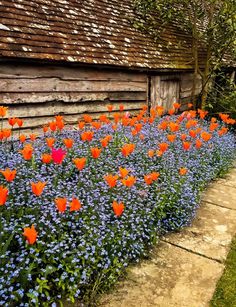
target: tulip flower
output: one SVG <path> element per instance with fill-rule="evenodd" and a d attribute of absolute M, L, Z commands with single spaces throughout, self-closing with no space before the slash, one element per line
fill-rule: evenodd
<path fill-rule="evenodd" d="M 67 199 L 65 198 L 56 198 L 55 201 L 57 208 L 61 214 L 62 213 L 66 210 Z"/>
<path fill-rule="evenodd" d="M 117 201 L 113 201 L 112 207 L 114 212 L 117 217 L 121 216 L 123 212 L 125 207 L 123 203 L 118 203 Z"/>
<path fill-rule="evenodd" d="M 75 198 L 73 198 L 69 205 L 70 205 L 70 212 L 75 211 L 77 211 L 81 209 L 81 204 L 79 200 Z"/>
<path fill-rule="evenodd" d="M 36 183 L 32 182 L 31 183 L 32 192 L 37 196 L 40 196 L 42 193 L 44 188 L 47 183 L 46 182 L 42 182 L 40 181 Z"/>
<path fill-rule="evenodd" d="M 109 175 L 104 176 L 104 178 L 108 186 L 111 188 L 115 187 L 117 183 L 118 177 L 117 175 L 108 174 Z"/>
<path fill-rule="evenodd" d="M 31 225 L 31 227 L 27 227 L 22 230 L 24 230 L 23 234 L 26 238 L 27 242 L 31 245 L 35 243 L 37 238 L 38 233 L 35 229 L 34 225 Z"/>
<path fill-rule="evenodd" d="M 16 174 L 16 170 L 12 170 L 12 171 L 8 168 L 4 170 L 0 170 L 0 171 L 6 180 L 6 181 L 11 182 L 15 179 Z"/>
<path fill-rule="evenodd" d="M 80 158 L 77 158 L 73 159 L 73 161 L 77 169 L 81 171 L 85 166 L 86 162 L 87 159 L 84 157 Z"/>
<path fill-rule="evenodd" d="M 97 147 L 93 148 L 91 148 L 91 152 L 92 156 L 94 159 L 98 159 L 101 153 L 102 149 L 101 149 Z"/>
<path fill-rule="evenodd" d="M 42 153 L 41 158 L 43 163 L 47 164 L 51 162 L 52 160 L 52 156 L 49 154 L 45 154 L 47 153 L 43 154 Z"/>
<path fill-rule="evenodd" d="M 0 115 L 2 118 L 5 117 L 6 113 L 7 113 L 8 107 L 0 106 Z"/>
<path fill-rule="evenodd" d="M 64 151 L 64 150 L 60 148 L 58 149 L 52 148 L 52 158 L 53 162 L 57 164 L 61 164 L 63 161 L 66 155 L 66 151 Z"/>
<path fill-rule="evenodd" d="M 8 193 L 9 192 L 7 188 L 1 185 L 0 188 L 0 206 L 4 205 L 7 199 Z"/>

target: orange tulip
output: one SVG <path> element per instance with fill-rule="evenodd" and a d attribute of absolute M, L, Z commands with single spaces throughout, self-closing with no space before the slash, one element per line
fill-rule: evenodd
<path fill-rule="evenodd" d="M 168 122 L 166 121 L 161 122 L 158 126 L 158 129 L 165 130 L 166 130 L 168 126 Z"/>
<path fill-rule="evenodd" d="M 180 127 L 178 126 L 180 125 L 174 122 L 170 122 L 169 125 L 170 130 L 173 132 L 177 132 L 178 131 Z"/>
<path fill-rule="evenodd" d="M 63 116 L 61 115 L 56 115 L 55 117 L 56 123 L 64 121 L 63 120 Z"/>
<path fill-rule="evenodd" d="M 173 105 L 174 109 L 179 109 L 181 106 L 181 104 L 179 103 L 174 103 Z"/>
<path fill-rule="evenodd" d="M 63 129 L 65 125 L 63 121 L 58 121 L 57 120 L 56 125 L 59 130 L 63 130 Z"/>
<path fill-rule="evenodd" d="M 23 120 L 18 118 L 16 118 L 16 122 L 19 127 L 22 127 L 23 123 Z"/>
<path fill-rule="evenodd" d="M 85 124 L 85 122 L 83 121 L 79 121 L 78 124 L 79 129 L 83 130 L 82 129 L 84 128 Z"/>
<path fill-rule="evenodd" d="M 0 186 L 0 206 L 4 205 L 7 199 L 8 193 L 9 192 L 7 188 L 1 185 Z"/>
<path fill-rule="evenodd" d="M 150 117 L 149 119 L 149 123 L 152 124 L 154 123 L 155 119 L 154 117 Z"/>
<path fill-rule="evenodd" d="M 67 199 L 65 198 L 56 198 L 55 201 L 57 208 L 60 213 L 63 213 L 66 209 Z"/>
<path fill-rule="evenodd" d="M 112 140 L 112 136 L 110 135 L 105 136 L 102 140 L 101 138 L 100 142 L 103 147 L 107 147 L 107 146 L 110 140 L 111 141 Z"/>
<path fill-rule="evenodd" d="M 169 142 L 173 143 L 176 139 L 176 135 L 172 135 L 171 134 L 167 135 L 167 138 Z"/>
<path fill-rule="evenodd" d="M 20 150 L 20 152 L 25 160 L 30 160 L 32 158 L 33 150 L 33 146 L 32 148 L 31 144 L 26 144 L 24 148 L 22 149 L 24 150 Z"/>
<path fill-rule="evenodd" d="M 105 123 L 109 123 L 110 122 L 106 115 L 104 114 L 102 114 L 102 116 L 101 114 L 99 118 L 101 122 Z"/>
<path fill-rule="evenodd" d="M 51 162 L 52 160 L 52 156 L 50 154 L 44 153 L 46 154 L 42 154 L 41 157 L 43 163 L 47 164 Z"/>
<path fill-rule="evenodd" d="M 223 127 L 218 131 L 218 135 L 221 136 L 222 136 L 227 133 L 228 129 L 229 128 Z"/>
<path fill-rule="evenodd" d="M 180 168 L 179 170 L 179 174 L 182 176 L 186 175 L 188 171 L 187 168 Z"/>
<path fill-rule="evenodd" d="M 79 200 L 75 198 L 73 198 L 69 205 L 70 205 L 70 212 L 76 211 L 80 210 L 82 206 Z"/>
<path fill-rule="evenodd" d="M 42 182 L 40 181 L 36 183 L 32 182 L 31 183 L 32 192 L 37 196 L 40 196 L 42 193 L 44 188 L 47 183 L 48 182 Z"/>
<path fill-rule="evenodd" d="M 112 207 L 114 212 L 117 217 L 121 216 L 123 212 L 125 207 L 123 203 L 119 203 L 115 201 L 113 201 Z"/>
<path fill-rule="evenodd" d="M 26 136 L 22 134 L 22 135 L 19 136 L 19 139 L 21 143 L 24 143 L 26 140 Z"/>
<path fill-rule="evenodd" d="M 31 227 L 27 227 L 22 230 L 24 230 L 23 234 L 26 238 L 26 239 L 30 245 L 34 244 L 36 241 L 38 233 L 37 232 L 35 229 L 34 225 L 31 225 Z"/>
<path fill-rule="evenodd" d="M 186 134 L 181 134 L 181 139 L 182 141 L 186 140 L 187 136 Z"/>
<path fill-rule="evenodd" d="M 124 111 L 124 105 L 122 103 L 119 107 L 119 109 L 121 112 Z"/>
<path fill-rule="evenodd" d="M 8 122 L 12 127 L 16 124 L 17 120 L 16 118 L 10 118 L 9 117 Z"/>
<path fill-rule="evenodd" d="M 11 130 L 9 129 L 4 129 L 2 130 L 3 134 L 3 137 L 7 139 L 8 138 L 11 136 Z"/>
<path fill-rule="evenodd" d="M 223 122 L 226 122 L 228 120 L 229 116 L 229 114 L 227 114 L 219 113 L 219 116 Z"/>
<path fill-rule="evenodd" d="M 167 150 L 169 146 L 168 143 L 160 143 L 159 145 L 158 143 L 159 150 L 163 153 Z"/>
<path fill-rule="evenodd" d="M 236 120 L 235 120 L 231 118 L 230 118 L 226 120 L 226 123 L 232 125 L 234 125 L 236 122 Z"/>
<path fill-rule="evenodd" d="M 117 130 L 118 126 L 114 124 L 113 126 L 112 124 L 112 128 L 115 132 Z"/>
<path fill-rule="evenodd" d="M 82 133 L 81 136 L 81 140 L 84 141 L 88 141 L 88 142 L 92 141 L 94 134 L 94 132 L 90 131 L 86 131 Z"/>
<path fill-rule="evenodd" d="M 104 138 L 100 140 L 100 142 L 102 146 L 103 147 L 107 147 L 109 142 L 107 138 Z"/>
<path fill-rule="evenodd" d="M 49 128 L 46 124 L 45 126 L 44 124 L 43 129 L 44 135 L 48 130 Z"/>
<path fill-rule="evenodd" d="M 186 128 L 189 129 L 192 127 L 195 127 L 197 125 L 197 121 L 195 120 L 188 120 L 186 123 Z"/>
<path fill-rule="evenodd" d="M 126 157 L 131 154 L 134 150 L 135 148 L 135 144 L 131 144 L 133 143 L 129 144 L 125 144 L 121 149 L 122 155 Z"/>
<path fill-rule="evenodd" d="M 90 115 L 84 114 L 83 117 L 85 122 L 87 123 L 91 123 L 92 121 L 92 117 Z"/>
<path fill-rule="evenodd" d="M 208 142 L 212 137 L 212 135 L 210 133 L 206 132 L 202 132 L 201 134 L 201 138 L 206 142 Z"/>
<path fill-rule="evenodd" d="M 183 142 L 183 148 L 186 152 L 187 151 L 190 149 L 191 145 L 191 143 L 189 142 Z"/>
<path fill-rule="evenodd" d="M 55 140 L 54 138 L 46 138 L 46 142 L 48 146 L 48 147 L 52 148 L 54 146 Z"/>
<path fill-rule="evenodd" d="M 96 128 L 94 129 L 99 130 L 101 127 L 101 123 L 99 122 L 92 122 L 91 124 L 93 128 Z"/>
<path fill-rule="evenodd" d="M 85 166 L 86 164 L 87 159 L 84 157 L 80 158 L 77 158 L 73 159 L 73 161 L 77 169 L 81 171 Z"/>
<path fill-rule="evenodd" d="M 121 180 L 122 184 L 130 188 L 131 187 L 135 184 L 136 180 L 137 179 L 133 176 L 130 176 L 125 179 L 123 179 Z"/>
<path fill-rule="evenodd" d="M 153 182 L 152 176 L 149 174 L 148 175 L 144 175 L 144 180 L 147 185 L 151 185 Z"/>
<path fill-rule="evenodd" d="M 134 128 L 131 132 L 132 136 L 134 136 L 138 134 L 138 133 Z"/>
<path fill-rule="evenodd" d="M 121 178 L 125 178 L 129 173 L 130 171 L 125 168 L 123 168 L 119 167 L 119 173 Z"/>
<path fill-rule="evenodd" d="M 148 155 L 151 159 L 155 154 L 155 151 L 153 150 L 148 150 Z"/>
<path fill-rule="evenodd" d="M 49 123 L 49 127 L 51 131 L 55 131 L 57 128 L 57 123 L 52 121 L 52 122 Z"/>
<path fill-rule="evenodd" d="M 191 130 L 190 129 L 189 134 L 192 138 L 195 138 L 197 135 L 197 131 L 195 130 Z"/>
<path fill-rule="evenodd" d="M 5 117 L 6 113 L 7 113 L 8 107 L 0 106 L 0 115 L 1 117 Z"/>
<path fill-rule="evenodd" d="M 113 116 L 114 120 L 116 124 L 119 122 L 120 118 L 120 114 L 118 113 L 114 113 Z"/>
<path fill-rule="evenodd" d="M 109 175 L 104 176 L 104 178 L 108 186 L 111 188 L 115 187 L 117 183 L 118 177 L 117 175 L 108 174 Z"/>
<path fill-rule="evenodd" d="M 157 115 L 156 110 L 153 108 L 151 108 L 150 111 L 150 117 L 155 118 Z"/>
<path fill-rule="evenodd" d="M 212 122 L 209 127 L 210 132 L 211 131 L 214 131 L 218 126 L 220 124 L 213 122 Z"/>
<path fill-rule="evenodd" d="M 152 172 L 152 173 L 145 175 L 144 174 L 144 179 L 147 185 L 149 185 L 153 183 L 153 181 L 155 181 L 159 178 L 160 174 L 157 172 Z"/>
<path fill-rule="evenodd" d="M 93 148 L 91 148 L 91 152 L 92 156 L 94 159 L 98 159 L 101 153 L 102 149 L 101 149 L 97 147 Z"/>
<path fill-rule="evenodd" d="M 158 116 L 162 116 L 164 112 L 164 110 L 163 106 L 157 106 L 156 108 Z"/>
<path fill-rule="evenodd" d="M 30 134 L 29 136 L 31 140 L 31 141 L 35 141 L 35 140 L 37 137 L 37 135 L 35 134 Z"/>
<path fill-rule="evenodd" d="M 6 180 L 6 181 L 10 182 L 14 180 L 16 175 L 16 170 L 12 170 L 12 171 L 8 168 L 4 170 L 0 170 L 0 171 Z"/>
<path fill-rule="evenodd" d="M 201 119 L 204 119 L 205 117 L 208 113 L 208 111 L 204 111 L 200 109 L 198 109 L 198 113 Z"/>
<path fill-rule="evenodd" d="M 195 146 L 198 150 L 202 145 L 202 144 L 201 140 L 197 139 L 195 142 Z"/>
<path fill-rule="evenodd" d="M 110 113 L 113 109 L 113 106 L 112 105 L 108 105 L 107 108 Z"/>
<path fill-rule="evenodd" d="M 175 109 L 170 109 L 168 112 L 171 117 L 175 112 Z"/>
<path fill-rule="evenodd" d="M 123 117 L 122 120 L 122 125 L 124 126 L 128 126 L 130 122 L 130 118 Z"/>
<path fill-rule="evenodd" d="M 193 104 L 192 103 L 188 103 L 188 105 L 187 105 L 189 109 L 193 107 Z"/>
<path fill-rule="evenodd" d="M 69 138 L 70 139 L 64 139 L 63 142 L 68 149 L 71 148 L 72 148 L 74 141 L 73 140 Z"/>

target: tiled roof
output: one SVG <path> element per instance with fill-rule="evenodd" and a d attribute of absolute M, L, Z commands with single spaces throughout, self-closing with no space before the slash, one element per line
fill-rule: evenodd
<path fill-rule="evenodd" d="M 6 57 L 74 62 L 78 63 L 112 65 L 132 68 L 155 69 L 167 68 L 186 69 L 193 66 L 189 37 L 173 27 L 163 32 L 159 42 L 154 43 L 152 39 L 134 28 L 130 20 L 135 16 L 132 7 L 132 0 L 26 0 L 0 0 L 0 57 Z"/>

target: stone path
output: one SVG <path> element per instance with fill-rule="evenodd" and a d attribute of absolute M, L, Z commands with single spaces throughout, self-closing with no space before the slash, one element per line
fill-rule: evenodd
<path fill-rule="evenodd" d="M 201 307 L 208 306 L 214 292 L 216 284 L 223 272 L 224 268 L 224 261 L 227 255 L 231 241 L 236 232 L 236 165 L 224 179 L 220 179 L 210 185 L 206 192 L 203 194 L 201 206 L 195 219 L 192 226 L 185 229 L 178 233 L 171 234 L 163 238 L 159 244 L 153 249 L 150 260 L 143 261 L 138 265 L 133 266 L 128 269 L 128 275 L 126 279 L 120 283 L 112 293 L 104 296 L 101 301 L 99 306 L 108 307 L 150 307 L 154 306 L 161 307 Z"/>

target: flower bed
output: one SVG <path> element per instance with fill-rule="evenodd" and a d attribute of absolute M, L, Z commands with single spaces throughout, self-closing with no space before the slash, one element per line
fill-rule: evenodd
<path fill-rule="evenodd" d="M 158 238 L 161 233 L 178 229 L 189 224 L 194 216 L 199 203 L 200 192 L 209 181 L 221 173 L 226 171 L 235 155 L 235 136 L 227 130 L 225 122 L 233 123 L 226 115 L 220 115 L 224 122 L 215 120 L 205 121 L 206 113 L 199 110 L 200 119 L 196 117 L 196 111 L 189 111 L 175 116 L 175 110 L 170 111 L 171 116 L 161 117 L 163 111 L 161 107 L 151 110 L 151 117 L 146 117 L 146 107 L 137 116 L 131 118 L 122 112 L 113 114 L 115 122 L 111 122 L 103 114 L 98 122 L 85 115 L 83 121 L 78 122 L 79 129 L 75 130 L 64 128 L 63 118 L 59 116 L 47 126 L 43 127 L 44 135 L 40 137 L 32 134 L 28 140 L 24 135 L 15 132 L 15 141 L 11 140 L 12 131 L 4 129 L 0 131 L 1 146 L 0 151 L 0 209 L 1 213 L 0 224 L 0 305 L 9 306 L 14 303 L 18 306 L 49 305 L 67 298 L 73 302 L 75 298 L 82 299 L 93 298 L 96 293 L 111 286 L 131 261 L 138 260 Z M 17 123 L 17 119 L 9 119 L 9 124 L 14 128 Z M 0 117 L 5 115 L 4 107 L 0 107 Z M 24 123 L 19 121 L 19 128 Z"/>

